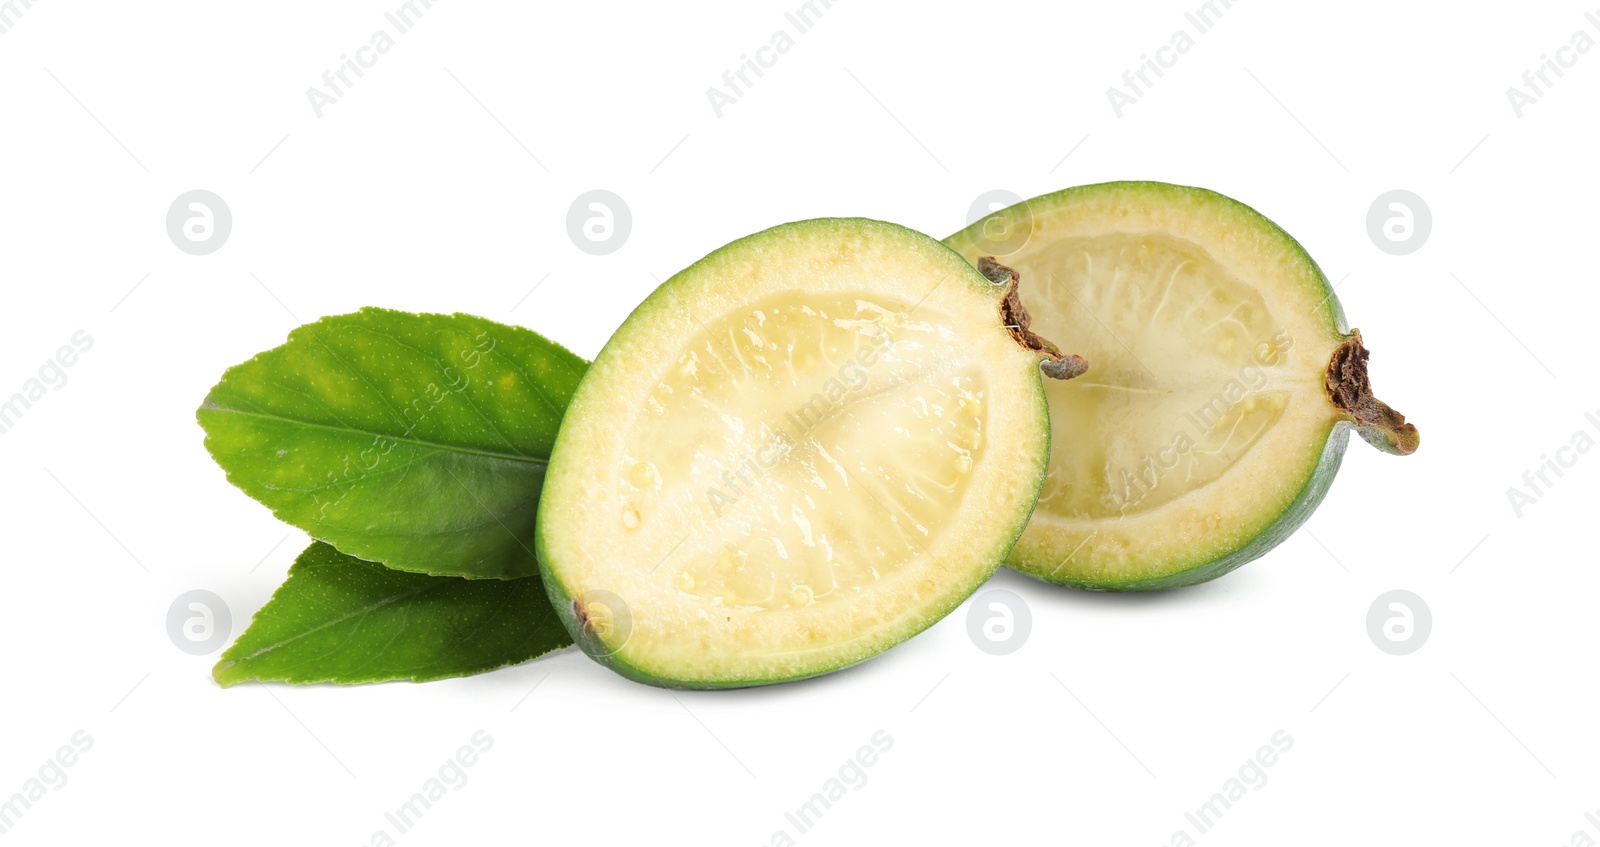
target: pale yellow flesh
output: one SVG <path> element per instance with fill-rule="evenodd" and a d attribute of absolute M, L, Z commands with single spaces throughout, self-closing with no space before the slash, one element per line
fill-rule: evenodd
<path fill-rule="evenodd" d="M 1035 205 L 1027 245 L 998 259 L 1021 273 L 1035 331 L 1086 357 L 1091 371 L 1074 381 L 1046 383 L 1054 438 L 1050 466 L 1037 511 L 1010 561 L 1037 576 L 1094 583 L 1114 583 L 1164 576 L 1237 548 L 1271 522 L 1298 492 L 1339 412 L 1327 401 L 1323 380 L 1327 359 L 1343 338 L 1315 297 L 1317 271 L 1280 241 L 1249 235 L 1261 225 L 1232 210 L 1199 203 L 1132 202 L 1110 193 L 1057 207 Z M 984 245 L 957 244 L 974 261 Z"/>
<path fill-rule="evenodd" d="M 624 474 L 613 533 L 688 532 L 687 539 L 663 565 L 659 575 L 685 597 L 745 611 L 805 608 L 858 592 L 915 561 L 968 491 L 973 466 L 985 457 L 986 374 L 955 341 L 950 316 L 863 294 L 801 295 L 791 291 L 707 322 L 648 396 L 624 441 Z"/>
<path fill-rule="evenodd" d="M 1035 355 L 1021 350 L 998 320 L 999 294 L 954 255 L 928 240 L 926 255 L 898 248 L 799 256 L 710 259 L 688 281 L 673 280 L 633 317 L 593 366 L 564 424 L 540 518 L 547 548 L 569 595 L 601 590 L 623 598 L 632 624 L 627 633 L 610 633 L 619 659 L 646 675 L 688 684 L 770 680 L 809 675 L 868 657 L 936 620 L 992 572 L 1023 525 L 1040 478 L 1047 433 Z"/>
<path fill-rule="evenodd" d="M 1030 271 L 1044 269 L 1045 283 L 1031 292 L 1039 314 L 1036 330 L 1069 338 L 1096 367 L 1081 379 L 1047 389 L 1057 433 L 1100 431 L 1103 438 L 1078 440 L 1054 453 L 1041 501 L 1048 514 L 1089 520 L 1135 515 L 1154 510 L 1225 476 L 1280 421 L 1295 393 L 1318 389 L 1321 375 L 1293 369 L 1293 338 L 1275 322 L 1260 293 L 1246 287 L 1193 244 L 1157 234 L 1110 234 L 1056 241 L 1028 263 Z"/>

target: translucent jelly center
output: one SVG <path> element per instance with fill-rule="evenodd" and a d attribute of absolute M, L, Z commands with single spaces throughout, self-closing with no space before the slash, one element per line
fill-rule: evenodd
<path fill-rule="evenodd" d="M 948 319 L 931 308 L 875 296 L 788 294 L 761 302 L 745 311 L 706 321 L 652 391 L 627 438 L 615 532 L 662 534 L 650 548 L 673 549 L 663 561 L 638 563 L 675 590 L 729 607 L 776 609 L 805 607 L 860 590 L 927 552 L 961 499 L 984 448 L 985 398 L 982 374 Z"/>
<path fill-rule="evenodd" d="M 1051 465 L 1039 509 L 1064 517 L 1093 519 L 1148 511 L 1214 481 L 1236 464 L 1282 415 L 1289 401 L 1288 373 L 1295 340 L 1274 319 L 1258 291 L 1238 279 L 1193 243 L 1160 234 L 1110 234 L 1059 241 L 1018 261 L 1026 302 L 1037 302 L 1033 330 L 1085 356 L 1092 369 L 1071 382 L 1047 384 L 1053 435 Z"/>

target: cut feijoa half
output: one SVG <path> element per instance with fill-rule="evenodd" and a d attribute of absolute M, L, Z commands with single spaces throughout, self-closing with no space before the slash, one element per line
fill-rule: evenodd
<path fill-rule="evenodd" d="M 974 262 L 991 255 L 1020 273 L 1036 330 L 1048 337 L 1068 338 L 1095 366 L 1085 379 L 1046 385 L 1056 444 L 1035 515 L 1007 561 L 1015 569 L 1053 583 L 1103 590 L 1153 590 L 1193 584 L 1214 578 L 1266 553 L 1304 523 L 1321 501 L 1338 470 L 1351 428 L 1386 453 L 1408 454 L 1418 447 L 1418 431 L 1372 395 L 1361 334 L 1348 328 L 1338 300 L 1322 271 L 1293 238 L 1259 212 L 1213 191 L 1151 182 L 1120 182 L 1073 188 L 1029 200 L 982 219 L 945 242 Z"/>
<path fill-rule="evenodd" d="M 628 678 L 670 687 L 717 688 L 757 685 L 815 676 L 865 660 L 925 629 L 954 608 L 998 568 L 1028 520 L 1045 473 L 1050 433 L 1041 371 L 1071 377 L 1084 366 L 1028 331 L 1010 274 L 990 267 L 995 283 L 943 244 L 905 228 L 865 219 L 822 219 L 782 225 L 731 243 L 664 282 L 617 330 L 584 376 L 563 419 L 544 485 L 537 522 L 538 558 L 554 608 L 585 651 Z"/>

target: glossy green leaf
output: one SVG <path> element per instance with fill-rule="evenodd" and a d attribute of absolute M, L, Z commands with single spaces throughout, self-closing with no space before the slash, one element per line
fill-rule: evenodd
<path fill-rule="evenodd" d="M 329 317 L 293 330 L 287 342 L 227 371 L 197 412 L 208 450 L 236 486 L 271 509 L 279 518 L 350 554 L 401 570 L 476 578 L 517 578 L 538 572 L 532 546 L 537 499 L 558 425 L 587 363 L 534 332 L 467 315 L 415 314 L 370 308 L 351 314 Z"/>
<path fill-rule="evenodd" d="M 213 669 L 213 677 L 224 687 L 243 681 L 362 683 L 395 680 L 425 681 L 468 675 L 527 660 L 573 643 L 551 607 L 538 576 L 509 580 L 474 580 L 397 571 L 341 553 L 320 541 L 307 548 L 292 566 L 287 579 Z"/>

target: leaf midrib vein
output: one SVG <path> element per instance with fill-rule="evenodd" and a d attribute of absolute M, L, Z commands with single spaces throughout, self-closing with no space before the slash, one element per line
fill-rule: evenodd
<path fill-rule="evenodd" d="M 219 404 L 209 399 L 201 406 L 202 410 L 209 410 L 278 421 L 304 427 L 375 436 L 422 448 L 461 453 L 542 466 L 548 465 L 548 458 L 516 454 L 501 453 L 485 449 L 438 443 L 407 436 L 398 436 L 375 430 L 361 429 L 345 424 L 338 425 L 315 422 L 263 412 L 247 410 Z"/>
<path fill-rule="evenodd" d="M 356 618 L 364 619 L 371 612 L 400 601 L 414 598 L 425 593 L 447 587 L 449 583 L 435 583 L 389 596 L 306 629 L 277 642 L 260 648 L 247 656 L 234 660 L 233 665 L 241 665 L 313 634 Z M 307 660 L 303 659 L 289 667 L 298 667 L 304 665 Z M 353 631 L 346 634 L 345 643 L 354 635 Z"/>

